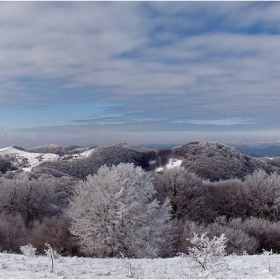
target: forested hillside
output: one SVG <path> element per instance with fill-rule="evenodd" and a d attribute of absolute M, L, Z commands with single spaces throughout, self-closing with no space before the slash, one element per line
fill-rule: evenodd
<path fill-rule="evenodd" d="M 194 141 L 185 145 L 168 149 L 148 149 L 129 144 L 122 144 L 99 147 L 58 146 L 52 145 L 33 148 L 28 150 L 14 146 L 0 149 L 0 250 L 11 250 L 18 253 L 20 247 L 29 243 L 36 247 L 39 254 L 44 252 L 47 242 L 60 254 L 69 255 L 107 257 L 170 257 L 180 252 L 188 253 L 189 241 L 194 235 L 206 232 L 209 237 L 219 236 L 223 233 L 227 238 L 226 254 L 241 254 L 245 251 L 250 254 L 261 253 L 263 249 L 280 252 L 280 170 L 277 162 L 251 157 L 225 145 L 214 142 Z"/>
<path fill-rule="evenodd" d="M 64 147 L 56 145 L 49 145 L 37 147 L 27 150 L 23 148 L 16 146 L 0 149 L 0 172 L 5 173 L 8 171 L 31 171 L 37 174 L 48 174 L 56 177 L 63 176 L 72 176 L 81 179 L 85 179 L 87 175 L 95 174 L 102 165 L 116 165 L 120 163 L 132 163 L 137 166 L 141 166 L 144 170 L 151 171 L 164 166 L 173 161 L 179 160 L 182 167 L 204 179 L 212 181 L 217 181 L 221 179 L 232 179 L 237 178 L 244 179 L 246 175 L 250 174 L 259 169 L 263 170 L 268 173 L 278 171 L 279 167 L 275 162 L 257 158 L 244 154 L 233 148 L 214 142 L 194 141 L 182 146 L 168 149 L 149 149 L 126 143 L 114 145 L 98 147 L 80 147 L 75 145 Z"/>
<path fill-rule="evenodd" d="M 261 159 L 258 159 L 242 153 L 235 149 L 218 143 L 212 142 L 196 141 L 187 144 L 183 146 L 170 149 L 161 149 L 157 150 L 141 148 L 133 145 L 125 144 L 121 144 L 96 148 L 92 154 L 86 158 L 70 161 L 58 161 L 44 162 L 38 167 L 39 171 L 43 168 L 53 169 L 79 178 L 84 178 L 89 175 L 96 173 L 100 166 L 105 164 L 109 166 L 121 163 L 133 163 L 137 166 L 140 166 L 146 170 L 155 170 L 158 166 L 163 166 L 171 160 L 178 159 L 182 160 L 181 166 L 203 178 L 212 181 L 217 181 L 221 179 L 231 179 L 236 178 L 244 179 L 246 175 L 251 174 L 260 168 L 268 173 L 278 171 L 278 167 L 272 165 Z"/>
<path fill-rule="evenodd" d="M 97 148 L 87 157 L 79 159 L 67 160 L 52 161 L 48 161 L 44 162 L 34 169 L 34 172 L 51 172 L 51 170 L 55 170 L 81 179 L 85 179 L 89 174 L 95 174 L 102 165 L 116 165 L 120 163 L 132 163 L 145 169 L 149 168 L 150 161 L 156 159 L 156 153 L 155 151 L 142 148 L 138 148 L 137 146 L 126 144 L 117 144 L 119 145 L 106 146 Z"/>
<path fill-rule="evenodd" d="M 183 158 L 182 165 L 188 170 L 195 173 L 200 177 L 214 181 L 237 178 L 244 179 L 246 175 L 251 174 L 256 170 L 261 169 L 268 173 L 278 171 L 278 168 L 272 166 L 264 161 L 242 153 L 235 149 L 215 142 L 193 141 L 181 147 L 175 148 L 172 151 L 172 157 Z"/>

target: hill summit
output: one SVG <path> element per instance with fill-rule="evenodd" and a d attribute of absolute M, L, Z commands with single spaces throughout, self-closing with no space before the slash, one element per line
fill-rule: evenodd
<path fill-rule="evenodd" d="M 264 169 L 268 174 L 280 170 L 264 161 L 242 153 L 235 149 L 219 143 L 210 141 L 193 141 L 185 145 L 178 147 L 172 149 L 172 157 L 182 159 L 181 166 L 205 179 L 209 179 L 210 181 L 227 180 L 225 179 L 239 178 L 244 179 L 245 176 L 252 173 L 258 169 Z"/>

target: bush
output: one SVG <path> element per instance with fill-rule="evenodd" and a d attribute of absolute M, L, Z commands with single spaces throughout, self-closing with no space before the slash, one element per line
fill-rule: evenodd
<path fill-rule="evenodd" d="M 189 220 L 180 220 L 174 221 L 174 227 L 176 240 L 175 244 L 176 252 L 181 253 L 188 253 L 188 247 L 191 246 L 190 240 L 194 237 L 194 233 L 201 235 L 204 231 L 205 233 L 205 225 Z"/>
<path fill-rule="evenodd" d="M 196 234 L 194 234 L 194 237 L 190 239 L 191 245 L 188 249 L 189 255 L 189 256 L 199 264 L 203 270 L 211 270 L 215 264 L 217 260 L 226 255 L 225 251 L 227 238 L 226 238 L 223 233 L 220 237 L 216 237 L 216 236 L 211 239 L 207 236 L 207 231 L 199 236 Z"/>
<path fill-rule="evenodd" d="M 240 223 L 240 219 L 239 221 L 233 220 L 230 224 L 231 227 L 238 228 L 242 230 L 249 235 L 254 237 L 258 242 L 257 252 L 261 254 L 263 250 L 269 251 L 272 249 L 274 253 L 280 254 L 280 222 L 274 222 L 267 220 L 254 217 L 250 217 L 252 218 L 247 219 Z"/>
<path fill-rule="evenodd" d="M 250 175 L 245 178 L 244 185 L 242 189 L 242 201 L 241 210 L 244 214 L 243 217 L 254 217 L 268 219 L 272 221 L 276 221 L 279 220 L 280 202 L 280 176 L 275 173 L 268 175 L 264 170 L 259 170 Z"/>
<path fill-rule="evenodd" d="M 28 244 L 24 246 L 22 246 L 20 247 L 20 251 L 21 251 L 23 255 L 30 257 L 32 257 L 36 255 L 36 248 L 31 245 L 32 244 Z"/>
<path fill-rule="evenodd" d="M 39 221 L 35 222 L 34 227 L 31 232 L 30 243 L 35 247 L 36 247 L 39 254 L 44 254 L 46 246 L 46 243 L 50 245 L 58 254 L 66 256 L 71 255 L 77 253 L 77 248 L 75 239 L 70 232 L 70 221 L 68 217 L 64 216 L 59 216 L 57 217 L 55 216 L 50 218 L 45 218 L 42 223 L 38 222 Z"/>
<path fill-rule="evenodd" d="M 28 230 L 26 229 L 24 221 L 20 215 L 19 214 L 15 215 L 3 213 L 1 213 L 0 216 L 0 248 L 3 250 L 10 250 L 16 252 L 18 252 L 20 247 L 21 246 L 27 243 Z"/>
<path fill-rule="evenodd" d="M 207 235 L 211 237 L 218 236 L 222 234 L 226 236 L 227 240 L 226 245 L 226 252 L 228 255 L 233 253 L 238 255 L 242 255 L 245 252 L 249 254 L 253 254 L 257 253 L 258 245 L 259 245 L 257 240 L 255 237 L 251 236 L 240 229 L 230 227 L 230 224 L 226 223 L 226 221 L 225 217 L 220 217 L 214 221 L 216 222 L 211 224 L 206 227 Z"/>
<path fill-rule="evenodd" d="M 259 244 L 257 238 L 247 233 L 243 230 L 241 225 L 242 223 L 241 219 L 236 219 L 231 222 L 227 222 L 226 217 L 218 217 L 215 222 L 207 225 L 203 224 L 199 224 L 193 221 L 188 220 L 184 221 L 181 221 L 176 224 L 176 232 L 177 236 L 176 243 L 176 248 L 178 252 L 188 253 L 185 248 L 191 246 L 190 240 L 196 235 L 201 235 L 205 232 L 207 232 L 207 236 L 210 238 L 224 234 L 227 239 L 226 244 L 226 254 L 230 254 L 234 253 L 238 255 L 242 255 L 245 251 L 249 254 L 254 254 L 258 252 L 259 248 Z"/>

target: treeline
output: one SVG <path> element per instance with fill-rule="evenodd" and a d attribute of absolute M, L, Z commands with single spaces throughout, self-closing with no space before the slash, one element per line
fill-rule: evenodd
<path fill-rule="evenodd" d="M 49 153 L 56 154 L 60 156 L 69 155 L 78 153 L 91 149 L 95 148 L 96 147 L 92 147 L 86 148 L 75 145 L 64 146 L 54 145 L 47 145 L 45 146 L 41 146 L 32 148 L 28 150 L 27 151 L 35 153 Z M 18 146 L 17 149 L 19 149 Z"/>
<path fill-rule="evenodd" d="M 46 242 L 62 255 L 95 256 L 107 257 L 120 256 L 119 251 L 130 257 L 161 256 L 166 257 L 173 256 L 180 252 L 188 253 L 186 248 L 190 245 L 188 240 L 196 233 L 206 232 L 209 237 L 225 234 L 227 238 L 227 253 L 241 254 L 245 251 L 250 254 L 262 253 L 263 248 L 280 254 L 280 176 L 276 173 L 267 174 L 264 170 L 258 170 L 242 179 L 221 180 L 216 182 L 206 181 L 183 168 L 164 169 L 160 172 L 146 171 L 132 164 L 121 163 L 110 167 L 104 166 L 92 175 L 83 180 L 68 176 L 55 177 L 37 172 L 23 173 L 10 172 L 0 178 L 0 249 L 19 253 L 19 247 L 30 243 L 37 248 L 39 254 L 44 252 Z M 99 240 L 93 247 L 94 241 Z"/>
<path fill-rule="evenodd" d="M 182 168 L 173 168 L 175 169 L 165 170 L 160 174 L 154 174 L 154 185 L 157 191 L 157 196 L 161 202 L 166 196 L 169 197 L 172 207 L 172 216 L 176 226 L 176 233 L 178 237 L 175 250 L 187 253 L 186 248 L 190 245 L 186 239 L 193 237 L 193 233 L 200 233 L 207 232 L 208 237 L 218 236 L 224 233 L 228 239 L 227 252 L 232 253 L 240 254 L 245 251 L 250 254 L 262 253 L 263 249 L 270 251 L 271 249 L 276 253 L 280 253 L 280 177 L 276 172 L 269 175 L 263 170 L 256 171 L 252 174 L 246 176 L 244 180 L 238 179 L 223 180 L 216 182 L 207 182 L 199 178 L 194 174 L 189 172 Z"/>
<path fill-rule="evenodd" d="M 144 169 L 148 169 L 150 166 L 150 161 L 155 160 L 156 158 L 156 151 L 147 149 L 139 148 L 137 146 L 126 144 L 120 144 L 116 145 L 99 147 L 95 149 L 92 155 L 86 158 L 80 159 L 75 159 L 70 161 L 66 160 L 52 161 L 43 162 L 37 167 L 33 169 L 33 172 L 50 174 L 59 172 L 63 175 L 67 174 L 74 177 L 81 179 L 85 179 L 88 175 L 92 174 L 96 174 L 98 170 L 101 166 L 106 164 L 108 166 L 116 165 L 120 163 L 132 163 L 136 166 L 140 166 Z"/>
<path fill-rule="evenodd" d="M 57 246 L 62 244 L 68 238 L 64 235 L 61 239 L 61 244 L 57 243 L 61 235 L 59 231 L 65 231 L 67 236 L 67 227 L 61 226 L 66 222 L 62 216 L 73 194 L 75 187 L 78 181 L 70 177 L 64 177 L 56 178 L 52 176 L 48 176 L 43 174 L 39 175 L 30 173 L 16 173 L 8 172 L 6 176 L 0 177 L 0 247 L 1 251 L 8 251 L 19 252 L 19 247 L 30 242 L 36 243 L 36 238 L 44 238 L 40 232 L 49 220 L 54 224 L 47 229 L 55 236 Z M 56 223 L 60 223 L 57 229 L 54 229 Z M 41 244 L 42 248 L 45 245 Z M 61 249 L 62 251 L 67 249 Z"/>
<path fill-rule="evenodd" d="M 169 149 L 165 149 L 153 150 L 145 148 L 141 148 L 130 144 L 120 144 L 95 148 L 89 157 L 76 159 L 74 155 L 81 152 L 91 149 L 74 146 L 63 147 L 53 145 L 34 148 L 29 150 L 29 152 L 53 153 L 61 156 L 58 160 L 41 162 L 39 166 L 33 168 L 32 172 L 39 174 L 44 174 L 57 177 L 64 176 L 70 176 L 81 179 L 85 179 L 88 175 L 95 174 L 102 165 L 112 166 L 121 163 L 132 163 L 136 166 L 141 166 L 145 171 L 155 170 L 158 166 L 163 166 L 173 159 L 182 161 L 181 166 L 198 175 L 199 177 L 212 182 L 223 180 L 238 178 L 243 180 L 248 175 L 259 169 L 265 170 L 269 174 L 275 172 L 280 172 L 278 160 L 259 159 L 243 154 L 236 150 L 227 146 L 214 142 L 194 141 L 182 146 Z M 23 167 L 24 162 L 13 164 L 17 161 L 14 155 L 7 155 L 0 157 L 0 171 L 4 174 L 9 171 L 13 171 L 21 172 L 20 168 Z M 18 149 L 24 149 L 19 147 L 14 147 Z M 29 164 L 27 159 L 26 164 Z"/>

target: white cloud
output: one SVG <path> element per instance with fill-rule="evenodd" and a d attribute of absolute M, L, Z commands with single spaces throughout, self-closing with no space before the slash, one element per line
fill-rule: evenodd
<path fill-rule="evenodd" d="M 208 120 L 208 124 L 213 124 L 213 120 L 236 120 L 267 119 L 266 125 L 275 125 L 274 119 L 279 119 L 280 55 L 279 3 L 271 4 L 244 2 L 69 2 L 0 2 L 0 103 L 4 106 L 20 105 L 49 106 L 53 103 L 74 102 L 103 102 L 110 104 L 110 108 L 104 109 L 104 118 L 89 115 L 83 123 L 95 123 L 104 124 L 112 123 L 112 115 L 116 124 L 131 123 L 148 123 L 151 131 L 151 121 L 164 123 L 160 129 L 170 129 L 170 123 L 182 120 Z M 234 125 L 251 125 L 251 122 L 235 121 Z M 79 117 L 69 113 L 69 123 Z M 42 126 L 51 126 L 53 123 L 42 123 Z M 30 122 L 26 127 L 34 127 Z"/>

